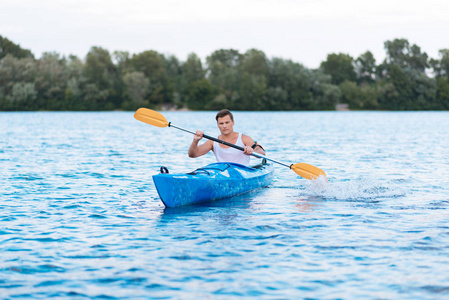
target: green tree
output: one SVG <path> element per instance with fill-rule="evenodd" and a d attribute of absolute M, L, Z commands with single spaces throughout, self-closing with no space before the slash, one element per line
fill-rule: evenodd
<path fill-rule="evenodd" d="M 134 54 L 130 60 L 130 64 L 133 71 L 141 72 L 149 79 L 150 83 L 150 92 L 149 101 L 154 105 L 166 103 L 171 103 L 173 100 L 173 88 L 167 86 L 167 76 L 164 64 L 164 57 L 160 55 L 155 51 L 150 50 L 138 54 Z"/>
<path fill-rule="evenodd" d="M 279 58 L 273 58 L 269 63 L 269 77 L 267 102 L 266 109 L 273 110 L 303 110 L 310 109 L 313 103 L 311 88 L 310 71 L 300 64 L 292 61 Z"/>
<path fill-rule="evenodd" d="M 191 53 L 190 55 L 189 53 L 187 60 L 182 65 L 182 74 L 184 85 L 188 85 L 193 82 L 204 79 L 205 77 L 205 71 L 203 68 L 201 60 L 195 53 Z"/>
<path fill-rule="evenodd" d="M 256 75 L 245 72 L 242 76 L 241 80 L 240 91 L 240 97 L 241 97 L 238 108 L 240 110 L 264 110 L 265 106 L 267 90 L 267 79 L 262 75 Z"/>
<path fill-rule="evenodd" d="M 0 60 L 2 60 L 5 56 L 9 54 L 17 58 L 29 58 L 34 59 L 34 55 L 32 54 L 30 50 L 24 49 L 20 47 L 21 46 L 15 44 L 11 41 L 7 39 L 7 38 L 0 35 Z"/>
<path fill-rule="evenodd" d="M 166 102 L 170 102 L 178 105 L 182 105 L 181 101 L 182 93 L 182 68 L 180 62 L 175 56 L 171 55 L 167 57 L 163 56 L 163 60 L 167 81 L 166 79 L 164 90 L 166 94 L 165 99 L 166 97 Z"/>
<path fill-rule="evenodd" d="M 86 61 L 84 67 L 84 75 L 89 82 L 97 85 L 100 90 L 109 90 L 113 85 L 113 79 L 116 70 L 111 58 L 109 51 L 105 49 L 98 47 L 92 47 L 86 57 Z"/>
<path fill-rule="evenodd" d="M 34 102 L 38 96 L 33 83 L 26 83 L 18 82 L 13 85 L 11 93 L 7 96 L 7 100 L 8 100 L 13 110 L 35 110 L 37 106 Z"/>
<path fill-rule="evenodd" d="M 429 67 L 428 60 L 428 56 L 425 52 L 423 53 L 420 48 L 416 44 L 412 45 L 405 39 L 396 39 L 392 41 L 386 41 L 384 44 L 387 54 L 386 63 L 389 65 L 395 65 L 401 68 L 410 68 L 418 71 L 423 72 Z"/>
<path fill-rule="evenodd" d="M 130 68 L 129 63 L 130 65 L 130 55 L 128 51 L 114 51 L 113 53 L 113 57 L 114 65 L 115 63 L 117 69 L 120 74 L 125 73 Z"/>
<path fill-rule="evenodd" d="M 38 73 L 37 65 L 35 60 L 31 58 L 25 58 L 19 59 L 8 53 L 1 61 L 0 66 L 0 96 L 1 110 L 35 110 L 40 109 L 36 100 L 34 81 Z M 26 97 L 22 95 L 30 95 Z"/>
<path fill-rule="evenodd" d="M 66 66 L 68 74 L 69 79 L 68 79 L 66 88 L 64 92 L 64 101 L 66 110 L 77 110 L 81 111 L 89 109 L 87 105 L 83 100 L 83 92 L 81 87 L 85 81 L 83 74 L 84 63 L 77 57 L 73 55 L 70 55 Z"/>
<path fill-rule="evenodd" d="M 148 96 L 149 91 L 150 83 L 149 79 L 141 72 L 131 72 L 126 74 L 123 78 L 124 83 L 126 88 L 125 87 L 125 91 L 124 98 L 126 99 L 123 105 L 123 109 L 134 110 L 140 107 L 148 105 L 148 101 L 146 99 Z"/>
<path fill-rule="evenodd" d="M 347 54 L 340 53 L 338 54 L 333 53 L 327 56 L 327 60 L 321 63 L 320 68 L 324 73 L 331 75 L 331 83 L 338 85 L 346 80 L 351 81 L 356 81 L 356 74 L 354 69 L 354 65 L 353 58 Z"/>
<path fill-rule="evenodd" d="M 355 69 L 357 81 L 358 84 L 372 84 L 375 82 L 376 66 L 376 61 L 373 54 L 369 51 L 368 51 L 358 57 L 355 61 Z"/>
<path fill-rule="evenodd" d="M 35 79 L 35 86 L 38 93 L 39 105 L 41 108 L 49 110 L 61 110 L 66 109 L 64 101 L 67 84 L 70 78 L 70 71 L 67 65 L 67 61 L 64 57 L 60 57 L 59 53 L 51 52 L 53 53 L 48 52 L 43 54 L 41 58 L 37 61 L 38 73 Z"/>
<path fill-rule="evenodd" d="M 354 82 L 346 81 L 339 85 L 341 92 L 341 97 L 340 102 L 348 104 L 350 109 L 378 109 L 377 95 L 375 89 L 369 85 L 365 85 L 359 86 Z"/>
<path fill-rule="evenodd" d="M 241 65 L 243 57 L 237 50 L 229 49 L 222 49 L 213 52 L 211 55 L 206 58 L 207 70 L 208 78 L 213 86 L 218 88 L 220 94 L 223 94 L 226 98 L 230 109 L 238 108 L 240 99 L 240 85 L 242 74 Z"/>
<path fill-rule="evenodd" d="M 233 49 L 222 49 L 215 51 L 207 57 L 205 68 L 197 55 L 192 52 L 183 64 L 173 55 L 166 56 L 152 50 L 132 55 L 125 51 L 114 51 L 112 57 L 108 51 L 99 47 L 92 47 L 83 60 L 73 56 L 65 57 L 53 52 L 43 54 L 41 58 L 35 59 L 31 52 L 0 36 L 0 110 L 109 110 L 119 108 L 133 110 L 140 106 L 168 107 L 185 106 L 198 110 L 227 108 L 239 110 L 333 110 L 337 103 L 348 103 L 351 109 L 419 110 L 440 109 L 449 109 L 449 49 L 439 50 L 439 57 L 430 59 L 422 49 L 403 38 L 385 42 L 386 59 L 378 66 L 372 53 L 368 50 L 355 60 L 347 54 L 329 54 L 318 70 L 311 70 L 298 63 L 278 58 L 268 59 L 262 50 L 251 49 L 242 54 Z M 431 66 L 435 76 L 430 78 L 426 72 Z"/>
<path fill-rule="evenodd" d="M 93 110 L 110 109 L 110 107 L 106 106 L 108 97 L 109 96 L 108 91 L 109 90 L 100 90 L 96 84 L 92 83 L 86 83 L 83 87 L 83 96 L 84 106 L 86 110 Z"/>
<path fill-rule="evenodd" d="M 433 59 L 433 57 L 430 61 L 430 64 L 436 77 L 438 78 L 440 77 L 444 77 L 449 78 L 449 49 L 441 49 L 443 50 L 439 50 L 439 56 L 442 58 L 438 59 Z"/>
<path fill-rule="evenodd" d="M 203 68 L 202 63 L 199 57 L 194 53 L 188 55 L 187 61 L 183 63 L 181 68 L 182 76 L 182 85 L 181 83 L 182 96 L 183 98 L 180 103 L 182 105 L 186 105 L 184 98 L 188 97 L 188 93 L 190 92 L 191 86 L 194 82 L 205 79 L 205 71 Z"/>
<path fill-rule="evenodd" d="M 407 67 L 408 63 L 408 54 L 410 46 L 408 40 L 404 39 L 396 39 L 392 41 L 387 41 L 384 43 L 384 47 L 387 53 L 387 57 L 386 62 L 391 65 L 395 65 L 401 68 Z"/>
<path fill-rule="evenodd" d="M 396 65 L 392 65 L 388 71 L 388 78 L 378 82 L 379 88 L 379 100 L 380 108 L 391 110 L 422 110 L 437 109 L 437 104 L 436 97 L 437 89 L 435 80 L 426 76 L 426 74 L 413 69 L 402 69 Z"/>
<path fill-rule="evenodd" d="M 440 78 L 437 78 L 437 100 L 438 106 L 437 104 L 438 109 L 440 109 L 449 110 L 449 80 L 442 77 L 438 77 Z"/>
<path fill-rule="evenodd" d="M 438 106 L 442 109 L 449 110 L 449 49 L 443 49 L 439 51 L 440 59 L 430 59 L 430 65 L 432 66 L 437 82 L 437 100 Z"/>
<path fill-rule="evenodd" d="M 186 95 L 188 108 L 196 110 L 206 110 L 210 109 L 210 103 L 214 103 L 212 101 L 217 95 L 216 89 L 211 84 L 208 79 L 201 79 L 190 84 Z"/>
<path fill-rule="evenodd" d="M 112 61 L 111 56 L 108 50 L 98 47 L 92 47 L 86 57 L 86 61 L 84 65 L 83 76 L 85 78 L 86 82 L 83 88 L 84 92 L 85 92 L 84 99 L 88 104 L 91 109 L 112 109 L 116 107 L 120 104 L 121 100 L 115 88 L 118 81 L 117 71 L 115 66 Z"/>
<path fill-rule="evenodd" d="M 126 99 L 123 105 L 124 109 L 134 110 L 142 106 L 148 105 L 148 101 L 145 99 L 148 97 L 148 93 L 150 88 L 150 80 L 141 72 L 131 72 L 124 75 L 123 79 L 125 86 L 125 91 L 124 98 Z"/>
<path fill-rule="evenodd" d="M 425 72 L 426 68 L 429 66 L 427 54 L 422 52 L 419 46 L 412 45 L 405 39 L 395 39 L 394 41 L 385 41 L 385 47 L 387 54 L 385 61 L 378 69 L 378 75 L 380 79 L 378 82 L 379 100 L 380 107 L 383 109 L 400 110 L 420 110 L 437 109 L 438 103 L 436 98 L 437 92 L 437 88 L 435 79 L 429 78 Z"/>
<path fill-rule="evenodd" d="M 309 73 L 309 79 L 311 83 L 310 87 L 311 86 L 310 90 L 313 96 L 312 98 L 312 102 L 308 108 L 310 110 L 335 110 L 336 104 L 340 102 L 341 92 L 340 88 L 338 86 L 331 83 L 331 76 L 322 72 L 321 70 L 314 70 Z"/>
<path fill-rule="evenodd" d="M 250 49 L 243 55 L 241 63 L 242 75 L 240 85 L 240 95 L 241 99 L 238 107 L 243 110 L 261 110 L 265 109 L 266 96 L 268 88 L 267 84 L 268 80 L 269 71 L 267 59 L 263 52 L 255 49 Z"/>
<path fill-rule="evenodd" d="M 116 78 L 115 89 L 117 94 L 121 99 L 117 100 L 116 106 L 117 108 L 121 106 L 124 107 L 124 101 L 128 100 L 120 96 L 126 95 L 125 88 L 126 90 L 125 84 L 123 81 L 123 77 L 129 72 L 133 71 L 130 65 L 130 55 L 128 51 L 114 51 L 112 56 L 113 60 L 116 70 Z"/>
<path fill-rule="evenodd" d="M 217 95 L 215 91 L 216 96 L 214 97 L 212 101 L 207 103 L 206 108 L 208 110 L 217 111 L 227 107 L 229 107 L 228 100 L 225 96 L 224 94 L 219 94 Z"/>
<path fill-rule="evenodd" d="M 385 109 L 398 110 L 410 110 L 412 106 L 413 92 L 410 81 L 403 70 L 397 65 L 392 65 L 389 69 L 389 80 L 385 81 L 391 83 L 392 87 L 388 86 L 388 93 L 383 93 L 381 98 L 379 100 L 381 108 Z"/>
<path fill-rule="evenodd" d="M 31 58 L 24 58 L 20 59 L 15 57 L 11 55 L 7 55 L 1 62 L 0 67 L 0 82 L 6 85 L 11 84 L 15 82 L 34 82 L 36 75 L 37 77 L 38 70 L 37 65 L 35 60 Z"/>
<path fill-rule="evenodd" d="M 449 49 L 443 49 L 439 51 L 439 55 L 441 56 L 440 63 L 440 76 L 445 76 L 448 80 L 449 78 Z"/>

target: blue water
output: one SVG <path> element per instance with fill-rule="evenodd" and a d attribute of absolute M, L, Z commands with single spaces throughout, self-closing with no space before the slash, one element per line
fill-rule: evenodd
<path fill-rule="evenodd" d="M 33 113 L 0 113 L 0 299 L 7 299 L 269 299 L 448 299 L 449 290 L 449 112 L 343 112 L 235 113 L 236 121 L 235 129 L 251 136 L 264 146 L 268 157 L 288 163 L 304 162 L 320 167 L 328 173 L 329 183 L 302 179 L 287 167 L 276 166 L 274 184 L 259 191 L 229 199 L 176 209 L 165 209 L 158 196 L 150 176 L 157 174 L 160 166 L 167 166 L 171 172 L 187 172 L 214 161 L 213 154 L 192 160 L 185 154 L 193 136 L 173 128 L 157 128 L 135 120 L 130 112 L 80 113 L 37 112 Z M 211 135 L 218 135 L 213 112 L 166 112 L 165 117 L 174 124 L 191 130 L 200 129 Z"/>

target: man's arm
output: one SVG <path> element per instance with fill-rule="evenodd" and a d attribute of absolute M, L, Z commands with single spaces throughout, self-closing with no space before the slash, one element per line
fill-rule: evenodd
<path fill-rule="evenodd" d="M 199 141 L 201 140 L 203 136 L 203 132 L 199 131 L 196 131 L 196 133 L 190 146 L 188 152 L 188 156 L 192 158 L 195 158 L 204 155 L 210 151 L 213 147 L 213 142 L 209 140 L 207 141 L 203 144 L 199 146 L 198 145 Z"/>
<path fill-rule="evenodd" d="M 265 152 L 263 148 L 258 144 L 250 137 L 245 135 L 242 135 L 242 142 L 243 142 L 245 146 L 244 149 L 245 149 L 244 154 L 249 155 L 250 155 L 254 152 L 259 153 L 257 154 L 265 155 Z M 254 149 L 253 147 L 254 145 Z"/>

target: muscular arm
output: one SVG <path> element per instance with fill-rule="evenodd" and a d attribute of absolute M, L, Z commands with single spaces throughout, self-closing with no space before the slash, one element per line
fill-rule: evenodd
<path fill-rule="evenodd" d="M 195 158 L 204 155 L 210 151 L 213 147 L 213 142 L 209 140 L 207 141 L 203 144 L 199 146 L 198 145 L 199 141 L 202 139 L 203 135 L 202 131 L 197 131 L 191 144 L 188 151 L 188 156 L 192 158 Z"/>
<path fill-rule="evenodd" d="M 251 153 L 255 152 L 262 155 L 265 155 L 265 152 L 263 148 L 258 145 L 254 148 L 256 149 L 252 149 L 251 146 L 254 145 L 254 141 L 251 137 L 244 135 L 242 135 L 242 142 L 243 142 L 245 146 L 245 150 L 244 153 L 248 155 L 251 155 Z"/>

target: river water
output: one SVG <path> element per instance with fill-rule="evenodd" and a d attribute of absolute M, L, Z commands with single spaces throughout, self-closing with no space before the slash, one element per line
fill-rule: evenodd
<path fill-rule="evenodd" d="M 159 128 L 134 120 L 132 112 L 35 112 L 31 113 L 0 113 L 0 299 L 228 299 L 243 298 L 260 299 L 448 299 L 449 290 L 449 112 L 235 112 L 235 130 L 249 135 L 265 147 L 268 157 L 287 163 L 305 162 L 324 169 L 330 182 L 304 180 L 286 167 L 276 166 L 274 182 L 268 188 L 229 199 L 166 210 L 158 197 L 151 176 L 158 173 L 160 166 L 166 166 L 172 172 L 187 172 L 214 161 L 213 154 L 191 160 L 186 153 L 193 136 L 174 128 Z M 165 112 L 164 116 L 175 125 L 192 130 L 199 129 L 210 135 L 218 135 L 213 112 Z"/>

